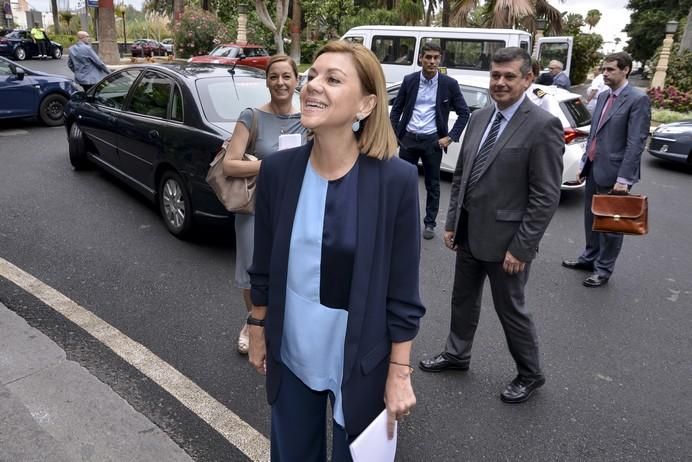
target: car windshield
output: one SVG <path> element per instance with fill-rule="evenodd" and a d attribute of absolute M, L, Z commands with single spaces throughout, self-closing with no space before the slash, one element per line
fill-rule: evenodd
<path fill-rule="evenodd" d="M 591 115 L 590 113 L 580 98 L 576 98 L 567 100 L 560 103 L 564 113 L 566 114 L 572 127 L 581 127 L 590 125 L 591 121 Z"/>
<path fill-rule="evenodd" d="M 196 85 L 203 111 L 207 119 L 212 123 L 235 122 L 242 110 L 248 107 L 257 107 L 266 103 L 271 98 L 263 78 L 235 78 L 235 85 L 233 79 L 229 77 L 216 77 L 197 80 Z M 299 107 L 299 95 L 296 91 L 294 99 L 294 106 Z"/>
<path fill-rule="evenodd" d="M 240 49 L 236 47 L 222 46 L 218 46 L 209 54 L 212 56 L 220 57 L 235 58 L 239 53 Z"/>
<path fill-rule="evenodd" d="M 11 31 L 5 35 L 6 38 L 19 39 L 23 38 L 23 36 L 20 31 Z"/>
<path fill-rule="evenodd" d="M 471 111 L 482 108 L 489 104 L 490 100 L 488 90 L 483 88 L 460 85 L 460 89 L 466 103 Z"/>

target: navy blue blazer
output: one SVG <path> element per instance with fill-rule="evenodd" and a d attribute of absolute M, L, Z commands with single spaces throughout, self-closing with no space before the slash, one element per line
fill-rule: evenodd
<path fill-rule="evenodd" d="M 414 166 L 396 157 L 385 161 L 364 156 L 360 159 L 358 185 L 357 240 L 344 353 L 344 373 L 342 383 L 343 407 L 347 434 L 358 435 L 384 408 L 383 401 L 391 343 L 412 340 L 416 335 L 425 309 L 420 300 L 419 288 L 420 233 L 419 222 L 418 173 Z M 263 160 L 257 182 L 255 221 L 255 243 L 253 261 L 250 271 L 252 303 L 257 306 L 267 306 L 265 337 L 267 345 L 267 397 L 270 405 L 276 400 L 281 381 L 281 348 L 289 251 L 294 218 L 312 143 L 278 153 Z"/>
<path fill-rule="evenodd" d="M 469 117 L 470 111 L 460 91 L 459 84 L 455 79 L 444 74 L 438 72 L 438 86 L 436 102 L 436 125 L 439 138 L 449 136 L 454 142 L 458 142 Z M 421 70 L 405 76 L 393 106 L 390 113 L 390 119 L 397 137 L 401 140 L 406 132 L 406 128 L 412 116 L 416 101 L 421 75 Z M 454 110 L 458 117 L 451 131 L 448 128 L 450 108 Z"/>

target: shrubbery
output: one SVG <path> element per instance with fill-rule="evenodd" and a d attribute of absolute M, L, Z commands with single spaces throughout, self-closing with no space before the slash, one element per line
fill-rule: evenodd
<path fill-rule="evenodd" d="M 666 76 L 666 84 L 675 87 L 680 90 L 686 92 L 692 91 L 692 50 L 685 50 L 681 53 L 678 53 L 679 48 L 679 44 L 675 44 L 672 48 Z"/>
<path fill-rule="evenodd" d="M 206 55 L 218 44 L 230 41 L 228 30 L 226 26 L 213 14 L 197 7 L 186 7 L 186 9 L 178 25 L 174 26 L 174 39 L 176 46 L 175 53 L 177 58 L 186 58 L 199 55 Z"/>
<path fill-rule="evenodd" d="M 651 101 L 652 107 L 662 109 L 666 109 L 678 112 L 687 112 L 692 111 L 692 91 L 684 92 L 672 86 L 669 86 L 663 89 L 658 87 L 649 89 L 647 92 Z"/>

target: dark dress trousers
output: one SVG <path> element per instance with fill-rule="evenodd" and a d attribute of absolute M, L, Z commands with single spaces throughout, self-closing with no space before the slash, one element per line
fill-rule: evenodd
<path fill-rule="evenodd" d="M 602 123 L 601 118 L 604 107 L 611 92 L 603 92 L 598 97 L 585 152 L 582 161 L 585 165 L 584 172 L 586 176 L 584 214 L 585 238 L 586 243 L 585 250 L 579 258 L 581 262 L 593 265 L 594 271 L 602 277 L 610 278 L 623 243 L 623 233 L 602 233 L 592 231 L 593 215 L 591 211 L 592 196 L 597 193 L 606 193 L 612 189 L 619 177 L 633 183 L 639 180 L 641 156 L 649 133 L 651 116 L 649 98 L 644 92 L 628 84 L 615 99 Z M 589 147 L 596 142 L 594 162 L 588 160 Z"/>
<path fill-rule="evenodd" d="M 439 207 L 440 185 L 440 166 L 443 153 L 437 140 L 447 136 L 457 143 L 469 118 L 469 109 L 461 93 L 458 81 L 444 74 L 438 73 L 438 81 L 435 110 L 435 121 L 437 132 L 427 136 L 419 136 L 415 134 L 408 133 L 406 128 L 413 114 L 418 94 L 421 76 L 420 71 L 405 76 L 393 106 L 390 113 L 390 119 L 398 139 L 400 147 L 400 157 L 415 165 L 421 159 L 424 171 L 427 196 L 426 201 L 426 214 L 424 220 L 426 226 L 435 227 Z M 451 131 L 448 128 L 450 110 L 454 110 L 458 117 Z"/>
<path fill-rule="evenodd" d="M 463 363 L 470 362 L 473 339 L 479 318 L 483 286 L 486 275 L 490 281 L 495 309 L 503 327 L 510 351 L 517 365 L 519 374 L 526 377 L 541 377 L 535 328 L 524 302 L 524 288 L 527 281 L 531 262 L 536 256 L 538 245 L 559 203 L 564 148 L 563 131 L 560 121 L 525 98 L 498 138 L 476 183 L 467 195 L 466 189 L 474 159 L 479 149 L 482 137 L 494 113 L 494 105 L 472 113 L 454 174 L 446 226 L 446 230 L 455 232 L 455 240 L 458 246 L 452 300 L 452 315 L 450 332 L 445 349 L 446 354 Z M 501 265 L 508 250 L 517 258 L 526 263 L 525 270 L 515 275 L 505 273 Z"/>
<path fill-rule="evenodd" d="M 392 343 L 412 340 L 418 332 L 419 322 L 425 311 L 419 297 L 419 278 L 420 240 L 417 173 L 415 168 L 398 158 L 383 161 L 367 157 L 360 159 L 358 175 L 357 238 L 350 294 L 344 356 L 344 371 L 342 383 L 343 409 L 347 435 L 358 435 L 384 408 L 384 389 L 389 366 L 388 359 Z M 258 177 L 255 218 L 255 243 L 253 263 L 250 269 L 252 303 L 258 306 L 267 306 L 265 333 L 267 348 L 267 395 L 270 405 L 276 400 L 281 384 L 281 349 L 289 249 L 294 218 L 305 171 L 312 147 L 311 143 L 301 147 L 280 152 L 264 160 Z"/>

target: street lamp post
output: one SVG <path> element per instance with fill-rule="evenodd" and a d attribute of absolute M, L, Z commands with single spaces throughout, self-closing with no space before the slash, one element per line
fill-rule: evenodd
<path fill-rule="evenodd" d="M 236 39 L 238 43 L 243 44 L 247 43 L 247 13 L 248 9 L 247 5 L 244 0 L 237 4 L 238 12 L 238 18 L 237 39 Z"/>
<path fill-rule="evenodd" d="M 536 23 L 535 40 L 534 47 L 532 55 L 534 59 L 538 59 L 539 41 L 543 36 L 544 31 L 547 26 L 547 19 L 543 18 L 536 18 L 535 23 Z"/>
<path fill-rule="evenodd" d="M 120 3 L 117 8 L 117 12 L 121 15 L 122 19 L 123 31 L 123 36 L 124 40 L 123 47 L 123 53 L 124 55 L 127 51 L 126 27 L 125 17 L 126 13 L 126 6 L 124 3 Z"/>
<path fill-rule="evenodd" d="M 651 88 L 662 87 L 664 86 L 670 54 L 670 52 L 673 42 L 673 38 L 678 26 L 678 21 L 667 21 L 665 28 L 666 35 L 663 44 L 658 62 L 656 68 L 654 76 L 651 82 Z"/>

